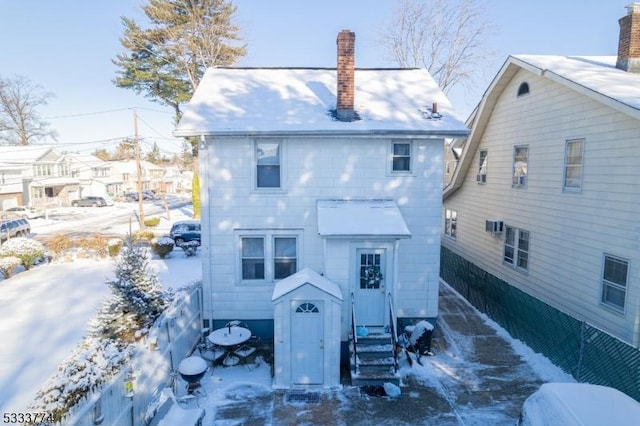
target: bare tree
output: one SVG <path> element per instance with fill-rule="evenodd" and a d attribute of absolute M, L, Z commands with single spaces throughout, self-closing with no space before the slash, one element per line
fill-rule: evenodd
<path fill-rule="evenodd" d="M 379 41 L 389 59 L 401 67 L 413 67 L 426 68 L 445 93 L 458 84 L 465 84 L 473 81 L 474 73 L 486 59 L 490 50 L 484 45 L 485 39 L 491 29 L 491 25 L 485 13 L 486 3 L 482 0 L 401 0 L 390 22 L 384 26 Z"/>
<path fill-rule="evenodd" d="M 47 104 L 49 98 L 53 97 L 52 93 L 43 91 L 42 87 L 34 84 L 24 76 L 18 76 L 13 78 L 0 78 L 0 134 L 9 145 L 29 145 L 33 142 L 43 139 L 48 136 L 55 140 L 56 134 L 49 126 L 48 122 L 42 120 L 38 112 L 38 108 Z"/>

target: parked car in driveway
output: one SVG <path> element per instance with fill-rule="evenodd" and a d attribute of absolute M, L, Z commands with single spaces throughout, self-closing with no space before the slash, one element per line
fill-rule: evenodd
<path fill-rule="evenodd" d="M 43 211 L 27 206 L 16 206 L 6 209 L 2 214 L 7 214 L 7 217 L 21 217 L 27 219 L 33 219 L 37 218 L 44 217 Z"/>
<path fill-rule="evenodd" d="M 518 425 L 525 426 L 546 426 L 551 425 L 574 426 L 627 425 L 637 424 L 640 420 L 640 403 L 629 396 L 618 390 L 610 387 L 583 383 L 545 383 L 534 393 L 525 400 Z"/>
<path fill-rule="evenodd" d="M 174 240 L 176 246 L 181 246 L 183 243 L 195 241 L 199 246 L 201 243 L 201 225 L 199 220 L 187 220 L 185 221 L 179 221 L 174 223 L 171 228 L 169 236 Z"/>
<path fill-rule="evenodd" d="M 74 207 L 102 207 L 107 206 L 107 202 L 103 197 L 95 196 L 86 196 L 72 202 L 71 205 Z"/>

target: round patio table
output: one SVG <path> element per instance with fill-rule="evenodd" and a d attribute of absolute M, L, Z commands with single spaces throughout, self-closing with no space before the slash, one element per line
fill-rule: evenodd
<path fill-rule="evenodd" d="M 222 348 L 226 353 L 222 362 L 226 366 L 232 366 L 238 364 L 240 360 L 237 356 L 233 355 L 234 350 L 240 345 L 251 339 L 251 331 L 247 328 L 236 326 L 231 326 L 214 330 L 209 334 L 208 339 L 211 343 Z"/>

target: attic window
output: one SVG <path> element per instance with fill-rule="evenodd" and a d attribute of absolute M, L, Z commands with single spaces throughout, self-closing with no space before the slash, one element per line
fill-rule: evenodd
<path fill-rule="evenodd" d="M 529 94 L 529 86 L 527 82 L 522 82 L 524 83 L 521 83 L 518 89 L 517 94 L 518 97 L 528 94 Z"/>

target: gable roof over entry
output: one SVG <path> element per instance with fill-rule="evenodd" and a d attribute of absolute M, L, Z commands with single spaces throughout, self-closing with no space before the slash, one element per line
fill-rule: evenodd
<path fill-rule="evenodd" d="M 391 200 L 319 200 L 317 204 L 318 234 L 325 237 L 336 237 L 359 236 L 365 237 L 380 236 L 403 238 L 411 237 L 411 233 L 395 201 Z"/>
<path fill-rule="evenodd" d="M 325 293 L 334 297 L 339 300 L 342 300 L 342 294 L 338 285 L 309 268 L 305 268 L 300 271 L 288 277 L 276 282 L 272 296 L 272 301 L 275 301 L 301 287 L 307 284 L 317 288 Z"/>

